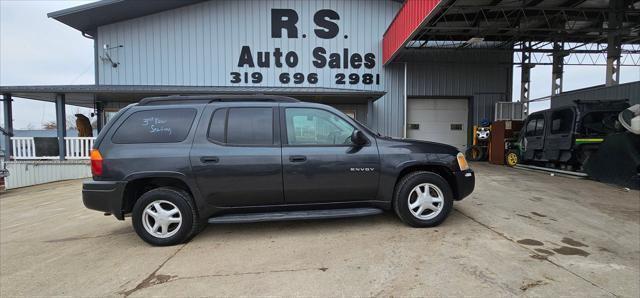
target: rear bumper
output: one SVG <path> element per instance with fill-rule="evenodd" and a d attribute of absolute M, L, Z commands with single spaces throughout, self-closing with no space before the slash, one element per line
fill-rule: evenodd
<path fill-rule="evenodd" d="M 89 209 L 100 211 L 113 214 L 117 219 L 124 220 L 123 205 L 123 195 L 126 183 L 127 182 L 115 181 L 103 181 L 85 180 L 83 184 L 82 196 L 84 205 Z"/>
<path fill-rule="evenodd" d="M 475 185 L 475 173 L 471 169 L 455 173 L 455 176 L 457 188 L 457 196 L 456 200 L 462 200 L 473 192 Z"/>

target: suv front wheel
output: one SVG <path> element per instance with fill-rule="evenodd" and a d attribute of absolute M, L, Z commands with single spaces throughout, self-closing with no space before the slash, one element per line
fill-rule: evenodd
<path fill-rule="evenodd" d="M 394 201 L 394 208 L 396 213 L 403 222 L 413 227 L 429 227 L 436 226 L 445 220 L 452 209 L 453 203 L 453 198 L 452 191 L 447 181 L 437 174 L 430 172 L 421 171 L 411 173 L 402 178 L 397 186 Z"/>
<path fill-rule="evenodd" d="M 158 246 L 168 246 L 183 243 L 196 233 L 199 227 L 197 214 L 190 195 L 185 191 L 177 188 L 161 187 L 149 191 L 143 194 L 137 201 L 134 206 L 132 213 L 132 220 L 133 226 L 137 234 L 145 241 L 150 244 Z"/>

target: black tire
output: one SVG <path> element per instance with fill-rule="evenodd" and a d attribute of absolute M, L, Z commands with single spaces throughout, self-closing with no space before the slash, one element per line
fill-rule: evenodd
<path fill-rule="evenodd" d="M 186 242 L 198 233 L 202 226 L 198 217 L 194 202 L 189 193 L 181 189 L 169 187 L 161 187 L 149 191 L 143 194 L 136 202 L 133 208 L 132 215 L 132 224 L 138 236 L 148 243 L 155 246 L 170 246 Z M 157 237 L 148 232 L 145 228 L 143 222 L 143 213 L 146 207 L 152 203 L 160 200 L 170 202 L 178 208 L 182 220 L 177 232 L 166 238 Z"/>
<path fill-rule="evenodd" d="M 476 145 L 475 145 L 467 149 L 465 156 L 466 154 L 466 159 L 472 161 L 481 161 L 484 159 L 485 155 L 485 151 L 483 147 Z"/>
<path fill-rule="evenodd" d="M 414 227 L 433 227 L 439 225 L 447 218 L 453 207 L 453 193 L 450 186 L 446 180 L 439 175 L 432 172 L 423 171 L 411 172 L 405 176 L 398 182 L 394 196 L 394 208 L 395 212 L 402 221 L 408 225 Z M 409 196 L 414 188 L 423 183 L 429 183 L 439 188 L 443 195 L 442 210 L 434 217 L 430 219 L 421 219 L 413 215 L 409 207 Z"/>

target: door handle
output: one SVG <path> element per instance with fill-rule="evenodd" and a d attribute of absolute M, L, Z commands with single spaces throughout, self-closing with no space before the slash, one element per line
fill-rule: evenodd
<path fill-rule="evenodd" d="M 307 158 L 306 156 L 298 155 L 293 155 L 295 156 L 290 156 L 289 159 L 292 162 L 303 162 L 307 160 Z"/>
<path fill-rule="evenodd" d="M 219 162 L 219 158 L 214 156 L 204 156 L 200 158 L 200 161 L 203 163 L 215 163 Z"/>

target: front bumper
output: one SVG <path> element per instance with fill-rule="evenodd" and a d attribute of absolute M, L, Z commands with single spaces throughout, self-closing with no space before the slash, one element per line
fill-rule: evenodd
<path fill-rule="evenodd" d="M 124 220 L 123 205 L 123 195 L 126 184 L 126 182 L 116 181 L 103 181 L 87 180 L 83 182 L 82 196 L 84 205 L 89 209 L 96 210 L 112 214 L 119 220 Z"/>
<path fill-rule="evenodd" d="M 475 185 L 475 173 L 470 168 L 469 170 L 457 172 L 454 174 L 456 182 L 457 190 L 457 195 L 456 200 L 461 200 L 463 199 L 473 192 Z"/>

